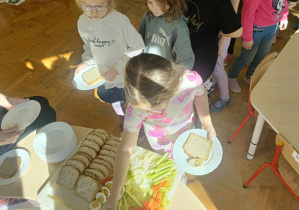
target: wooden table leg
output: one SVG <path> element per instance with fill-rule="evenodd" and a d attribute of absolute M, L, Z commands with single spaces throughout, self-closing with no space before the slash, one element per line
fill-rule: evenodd
<path fill-rule="evenodd" d="M 262 131 L 265 120 L 263 116 L 259 112 L 259 115 L 258 115 L 255 127 L 251 141 L 248 152 L 247 157 L 249 160 L 253 159 L 256 149 L 257 145 L 259 141 L 260 135 Z"/>

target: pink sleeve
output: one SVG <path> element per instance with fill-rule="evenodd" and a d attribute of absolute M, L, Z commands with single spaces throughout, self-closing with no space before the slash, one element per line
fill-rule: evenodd
<path fill-rule="evenodd" d="M 281 20 L 282 21 L 284 21 L 288 19 L 288 15 L 289 11 L 287 12 L 285 12 L 282 17 Z"/>
<path fill-rule="evenodd" d="M 256 12 L 258 7 L 259 7 L 261 0 L 243 0 L 243 6 L 241 16 L 241 21 L 243 29 L 243 32 L 242 37 L 244 42 L 248 42 L 253 40 L 253 25 Z"/>

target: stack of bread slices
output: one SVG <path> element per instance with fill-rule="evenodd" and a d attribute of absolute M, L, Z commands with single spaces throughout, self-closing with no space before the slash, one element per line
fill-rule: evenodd
<path fill-rule="evenodd" d="M 97 193 L 101 188 L 101 182 L 105 180 L 110 177 L 113 173 L 115 160 L 119 143 L 120 143 L 120 138 L 108 134 L 105 130 L 99 129 L 95 129 L 91 132 L 90 132 L 82 142 L 77 152 L 69 159 L 65 163 L 61 168 L 59 176 L 57 180 L 57 184 L 72 190 L 74 189 L 74 194 L 88 201 L 92 201 Z"/>

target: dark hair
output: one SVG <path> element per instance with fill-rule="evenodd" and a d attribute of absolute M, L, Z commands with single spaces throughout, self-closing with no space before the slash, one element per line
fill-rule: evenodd
<path fill-rule="evenodd" d="M 145 108 L 154 108 L 167 103 L 171 97 L 172 97 L 178 92 L 180 88 L 181 78 L 185 72 L 185 68 L 181 66 L 177 65 L 162 57 L 157 55 L 143 53 L 130 59 L 127 64 L 125 71 L 124 78 L 125 89 L 126 99 L 132 105 L 142 109 Z"/>

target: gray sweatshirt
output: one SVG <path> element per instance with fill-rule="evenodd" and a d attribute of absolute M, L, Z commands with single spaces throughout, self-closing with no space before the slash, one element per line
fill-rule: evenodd
<path fill-rule="evenodd" d="M 166 21 L 166 16 L 165 14 L 158 17 L 153 16 L 149 19 L 147 14 L 145 14 L 142 19 L 140 26 L 139 31 L 143 39 L 145 44 L 144 53 L 149 53 L 159 55 L 165 58 L 178 64 L 182 65 L 191 70 L 193 67 L 195 58 L 192 49 L 190 39 L 189 30 L 186 23 L 187 19 L 182 17 L 174 22 Z"/>

